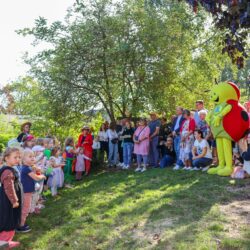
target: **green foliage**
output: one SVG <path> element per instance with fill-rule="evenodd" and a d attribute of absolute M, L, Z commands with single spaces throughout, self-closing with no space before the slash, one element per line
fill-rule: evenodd
<path fill-rule="evenodd" d="M 56 135 L 62 142 L 66 136 L 77 136 L 84 122 L 88 118 L 82 112 L 72 109 L 67 106 L 66 99 L 57 99 L 55 100 L 48 98 L 47 93 L 43 91 L 42 84 L 39 84 L 29 77 L 25 77 L 8 85 L 10 92 L 14 99 L 12 112 L 22 118 L 21 120 L 17 118 L 11 121 L 6 121 L 8 116 L 2 115 L 5 119 L 4 126 L 1 126 L 1 133 L 6 134 L 10 133 L 10 137 L 15 138 L 20 131 L 20 127 L 21 123 L 28 120 L 32 122 L 32 134 L 37 137 L 43 137 L 47 135 Z M 7 127 L 12 128 L 8 131 Z"/>
<path fill-rule="evenodd" d="M 124 2 L 97 0 L 87 4 L 78 0 L 67 16 L 64 24 L 56 22 L 49 26 L 44 18 L 37 18 L 35 28 L 18 31 L 24 35 L 33 35 L 36 44 L 42 41 L 51 42 L 52 48 L 41 52 L 27 61 L 32 67 L 33 76 L 38 80 L 39 87 L 49 103 L 54 109 L 53 119 L 61 124 L 65 122 L 65 118 L 70 114 L 78 116 L 84 110 L 103 109 L 113 121 L 116 116 L 137 116 L 150 109 L 164 111 L 169 115 L 174 109 L 176 105 L 182 104 L 185 99 L 185 106 L 191 108 L 196 98 L 207 101 L 208 97 L 205 92 L 219 75 L 227 59 L 221 55 L 221 47 L 216 45 L 220 38 L 220 32 L 216 31 L 211 23 L 207 29 L 209 19 L 205 13 L 201 11 L 195 16 L 184 3 L 171 4 L 166 8 L 159 8 L 145 4 L 143 0 L 133 0 Z"/>
<path fill-rule="evenodd" d="M 16 138 L 20 130 L 20 127 L 18 122 L 18 118 L 12 115 L 8 115 L 0 114 L 0 153 L 4 150 L 7 144 L 10 139 Z"/>

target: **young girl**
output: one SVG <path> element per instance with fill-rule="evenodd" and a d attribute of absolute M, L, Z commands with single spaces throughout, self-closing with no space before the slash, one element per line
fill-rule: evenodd
<path fill-rule="evenodd" d="M 28 149 L 32 149 L 32 147 L 33 147 L 35 143 L 35 138 L 31 135 L 29 135 L 22 140 L 24 140 L 23 143 L 22 147 L 25 149 L 28 148 Z"/>
<path fill-rule="evenodd" d="M 49 160 L 51 156 L 51 150 L 54 146 L 54 142 L 52 138 L 45 138 L 44 141 L 44 148 L 45 146 L 44 155 L 45 155 L 47 160 Z"/>
<path fill-rule="evenodd" d="M 72 137 L 68 137 L 67 139 L 66 137 L 65 144 L 66 162 L 65 166 L 64 167 L 64 179 L 66 184 L 68 184 L 72 182 L 73 178 L 73 173 L 72 169 L 73 161 L 75 157 L 76 153 L 76 151 L 74 147 L 74 139 Z"/>
<path fill-rule="evenodd" d="M 184 164 L 185 165 L 184 169 L 187 170 L 191 170 L 191 166 L 190 153 L 192 152 L 192 148 L 194 140 L 194 135 L 193 135 L 195 128 L 195 121 L 192 117 L 191 119 L 191 112 L 188 110 L 184 110 L 183 112 L 183 116 L 186 120 L 182 123 L 180 131 L 181 136 L 180 153 L 180 158 Z"/>
<path fill-rule="evenodd" d="M 35 145 L 32 149 L 33 153 L 34 152 L 36 160 L 35 167 L 33 167 L 33 171 L 35 171 L 38 175 L 45 172 L 46 170 L 46 157 L 44 154 L 44 149 L 45 151 L 44 144 L 44 139 L 42 138 L 38 138 L 36 141 Z M 41 208 L 44 208 L 44 205 L 40 204 L 39 203 L 39 199 L 41 204 L 42 200 L 41 199 L 42 196 L 42 192 L 44 187 L 44 180 L 43 180 L 36 183 L 35 184 L 35 189 L 36 189 L 32 196 L 32 199 L 30 213 L 32 213 L 39 214 Z"/>
<path fill-rule="evenodd" d="M 82 179 L 82 174 L 84 170 L 85 172 L 85 166 L 84 159 L 83 148 L 80 147 L 78 148 L 77 157 L 75 169 L 76 175 L 76 180 L 79 181 Z"/>
<path fill-rule="evenodd" d="M 51 155 L 52 155 L 50 159 L 53 170 L 52 174 L 48 179 L 48 185 L 51 189 L 52 196 L 56 196 L 57 194 L 57 188 L 59 188 L 63 187 L 64 181 L 64 174 L 62 170 L 62 166 L 63 168 L 65 164 L 60 157 L 59 158 L 61 152 L 59 147 L 54 147 L 52 150 Z"/>
<path fill-rule="evenodd" d="M 90 171 L 92 158 L 93 152 L 92 146 L 93 144 L 93 138 L 91 134 L 90 129 L 88 126 L 84 126 L 82 129 L 82 132 L 79 137 L 77 147 L 83 148 L 84 161 L 85 169 L 85 174 L 86 176 L 89 175 Z"/>
<path fill-rule="evenodd" d="M 9 243 L 9 247 L 12 248 L 18 246 L 20 242 L 13 242 L 12 240 L 15 234 L 15 230 L 20 224 L 21 220 L 22 198 L 22 186 L 20 182 L 18 173 L 13 167 L 19 164 L 21 156 L 18 148 L 7 148 L 3 155 L 3 161 L 7 164 L 0 169 L 0 230 L 0 241 L 6 241 Z"/>
<path fill-rule="evenodd" d="M 33 172 L 32 168 L 35 164 L 35 156 L 33 151 L 29 149 L 25 149 L 23 153 L 22 162 L 23 164 L 21 174 L 21 180 L 23 187 L 23 191 L 24 195 L 23 200 L 23 206 L 21 219 L 21 223 L 19 228 L 17 228 L 17 232 L 28 232 L 31 230 L 28 225 L 25 224 L 26 220 L 27 217 L 30 211 L 32 198 L 32 195 L 35 190 L 35 182 L 33 181 L 37 181 L 44 180 L 46 177 L 42 174 L 37 174 Z"/>

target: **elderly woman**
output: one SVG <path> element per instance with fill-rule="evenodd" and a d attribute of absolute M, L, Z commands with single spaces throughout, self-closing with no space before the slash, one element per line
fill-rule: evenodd
<path fill-rule="evenodd" d="M 134 153 L 136 154 L 137 158 L 137 165 L 138 165 L 135 171 L 138 172 L 142 172 L 146 171 L 146 166 L 148 161 L 149 147 L 150 143 L 149 139 L 150 133 L 150 129 L 147 125 L 147 123 L 146 119 L 141 119 L 139 123 L 139 127 L 136 130 L 133 136 L 134 146 Z M 141 165 L 143 161 L 143 166 L 141 169 Z"/>
<path fill-rule="evenodd" d="M 27 122 L 21 125 L 21 133 L 18 135 L 17 140 L 20 144 L 21 143 L 24 142 L 25 138 L 30 134 L 30 129 L 32 125 L 30 122 Z"/>

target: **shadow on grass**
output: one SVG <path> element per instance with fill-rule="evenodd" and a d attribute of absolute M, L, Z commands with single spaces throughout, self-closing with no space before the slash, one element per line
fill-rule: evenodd
<path fill-rule="evenodd" d="M 124 172 L 120 171 L 108 172 L 102 170 L 87 178 L 82 182 L 76 183 L 73 189 L 64 189 L 60 198 L 55 199 L 49 198 L 45 209 L 40 216 L 28 218 L 33 230 L 31 234 L 19 236 L 20 241 L 23 242 L 21 249 L 129 249 L 137 249 L 148 245 L 148 239 L 138 240 L 130 235 L 138 229 L 140 222 L 144 221 L 141 231 L 145 230 L 162 219 L 173 219 L 174 223 L 170 225 L 171 230 L 177 231 L 172 236 L 168 237 L 166 241 L 158 242 L 159 249 L 163 249 L 166 243 L 178 241 L 185 236 L 188 241 L 194 241 L 194 236 L 199 229 L 198 222 L 205 216 L 215 204 L 228 202 L 236 197 L 225 190 L 229 179 L 192 172 L 174 172 L 170 170 L 153 169 L 143 173 L 135 173 L 131 171 Z M 144 234 L 147 238 L 154 235 Z M 186 228 L 182 229 L 185 225 L 191 225 Z"/>

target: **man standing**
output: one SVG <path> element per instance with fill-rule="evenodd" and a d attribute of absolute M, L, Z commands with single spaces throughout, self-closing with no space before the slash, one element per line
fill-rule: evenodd
<path fill-rule="evenodd" d="M 150 121 L 148 125 L 148 126 L 150 129 L 150 139 L 149 158 L 149 164 L 153 167 L 158 167 L 159 153 L 158 148 L 159 136 L 159 132 L 161 124 L 160 120 L 157 118 L 157 114 L 155 112 L 151 112 L 150 115 Z"/>
<path fill-rule="evenodd" d="M 174 120 L 173 119 L 173 124 L 171 130 L 172 130 L 172 134 L 174 139 L 174 148 L 176 155 L 176 165 L 174 168 L 174 170 L 179 170 L 180 168 L 181 162 L 179 158 L 180 152 L 180 145 L 181 139 L 180 132 L 181 126 L 184 120 L 185 120 L 183 116 L 183 108 L 181 107 L 177 107 L 176 110 L 176 116 Z"/>
<path fill-rule="evenodd" d="M 194 115 L 195 122 L 196 126 L 197 127 L 201 119 L 200 119 L 199 115 L 199 111 L 204 110 L 208 111 L 204 108 L 204 101 L 202 100 L 197 100 L 196 103 L 196 111 Z"/>

